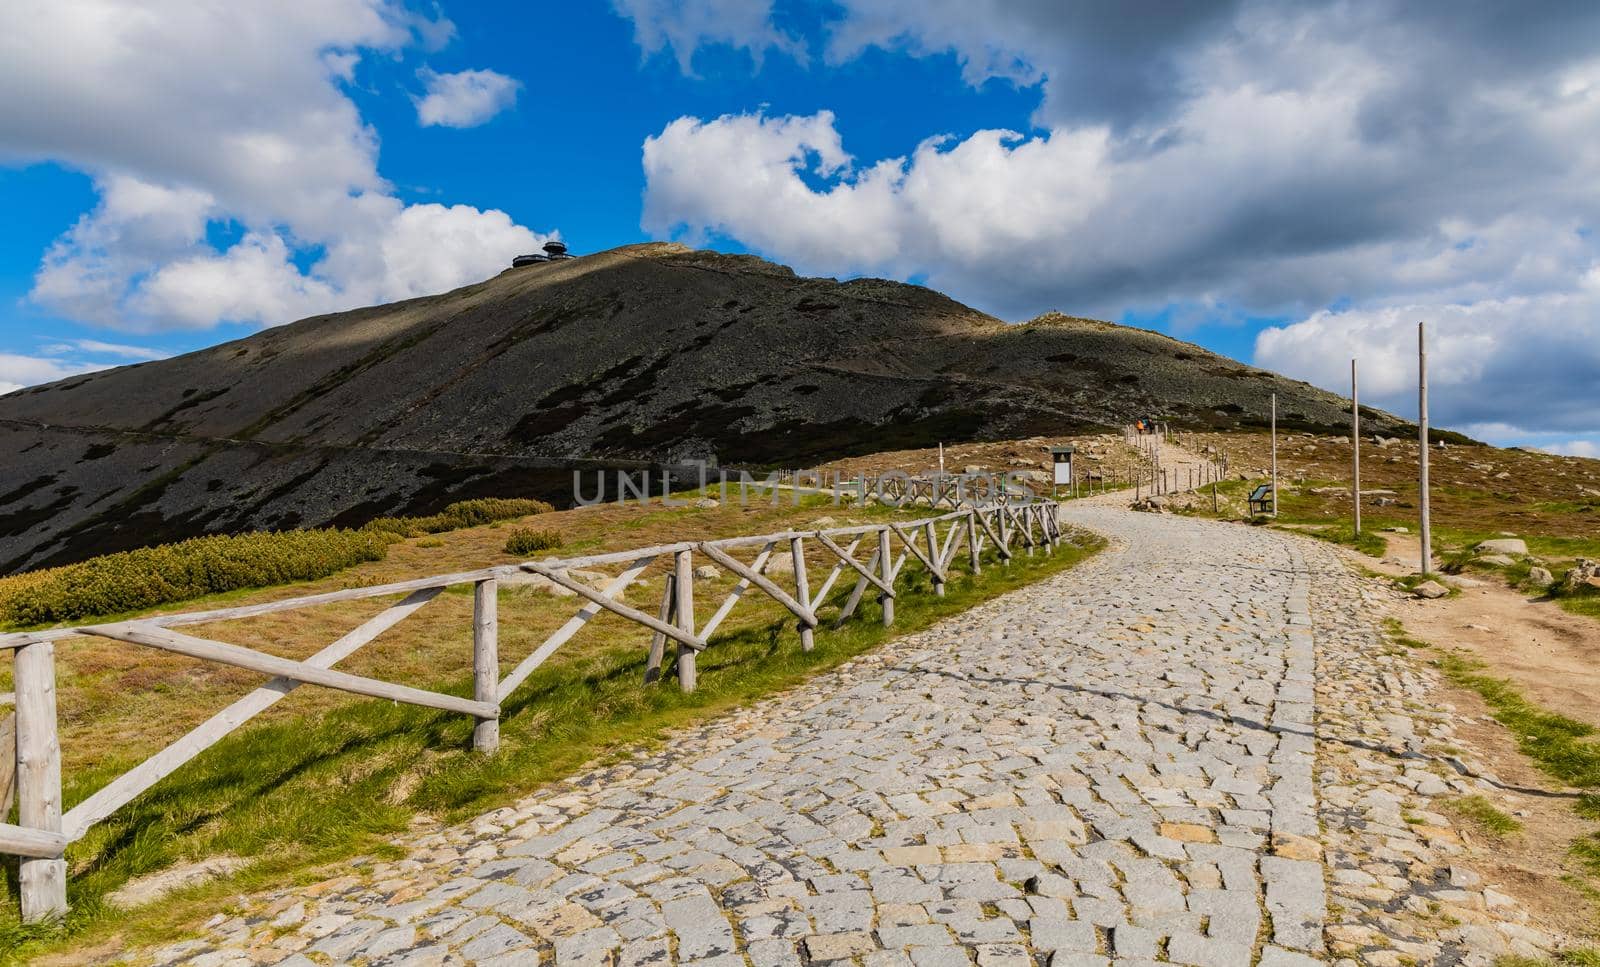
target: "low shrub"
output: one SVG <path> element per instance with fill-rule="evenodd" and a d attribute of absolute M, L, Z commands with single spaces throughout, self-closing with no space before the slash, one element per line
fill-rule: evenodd
<path fill-rule="evenodd" d="M 27 626 L 135 611 L 215 593 L 320 578 L 359 563 L 383 559 L 388 542 L 381 533 L 323 529 L 210 536 L 101 556 L 77 563 L 0 579 L 0 624 Z"/>
<path fill-rule="evenodd" d="M 527 556 L 539 551 L 562 547 L 563 537 L 552 529 L 516 528 L 510 534 L 504 546 L 505 553 L 520 556 Z"/>
<path fill-rule="evenodd" d="M 365 524 L 362 530 L 392 533 L 409 538 L 487 524 L 497 521 L 546 513 L 554 509 L 552 505 L 544 501 L 527 498 L 482 498 L 456 502 L 448 505 L 439 514 L 410 517 L 380 517 Z"/>

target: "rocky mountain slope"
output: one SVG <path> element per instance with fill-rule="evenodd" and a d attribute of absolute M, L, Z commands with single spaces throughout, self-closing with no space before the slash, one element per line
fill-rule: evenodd
<path fill-rule="evenodd" d="M 361 522 L 380 513 L 427 512 L 448 500 L 485 494 L 567 496 L 573 460 L 665 462 L 714 457 L 725 465 L 805 465 L 822 459 L 957 440 L 1035 435 L 1114 426 L 1145 415 L 1210 428 L 1264 423 L 1270 392 L 1278 393 L 1281 424 L 1332 429 L 1345 421 L 1340 398 L 1154 333 L 1054 314 L 1010 326 L 925 288 L 880 280 L 809 279 L 759 259 L 649 243 L 515 270 L 445 294 L 307 319 L 177 358 L 76 377 L 0 397 L 0 447 L 13 456 L 0 471 L 0 569 L 11 571 L 204 532 Z M 1374 412 L 1372 430 L 1399 424 Z"/>

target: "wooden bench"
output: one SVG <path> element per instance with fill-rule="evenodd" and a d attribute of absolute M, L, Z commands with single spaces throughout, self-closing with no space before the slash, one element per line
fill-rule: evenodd
<path fill-rule="evenodd" d="M 1275 494 L 1271 484 L 1261 484 L 1252 491 L 1248 498 L 1248 512 L 1253 515 L 1258 513 L 1263 514 L 1272 513 L 1275 509 Z"/>

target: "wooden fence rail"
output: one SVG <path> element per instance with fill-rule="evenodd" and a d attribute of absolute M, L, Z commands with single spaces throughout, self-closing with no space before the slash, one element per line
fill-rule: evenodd
<path fill-rule="evenodd" d="M 236 607 L 38 631 L 0 634 L 0 649 L 11 649 L 14 658 L 17 824 L 0 822 L 0 851 L 19 856 L 21 914 L 27 922 L 59 917 L 67 910 L 65 849 L 85 832 L 304 683 L 461 714 L 475 718 L 472 749 L 485 755 L 498 749 L 501 706 L 546 660 L 604 610 L 651 631 L 644 672 L 647 684 L 660 678 L 668 640 L 675 642 L 678 685 L 686 692 L 696 688 L 696 656 L 746 593 L 753 587 L 794 617 L 804 651 L 813 649 L 819 609 L 840 578 L 853 575 L 857 583 L 835 619 L 837 628 L 854 614 L 867 592 L 876 592 L 884 625 L 894 622 L 897 578 L 909 559 L 929 574 L 935 594 L 943 595 L 953 562 L 965 547 L 969 571 L 977 575 L 985 549 L 1006 566 L 1020 547 L 1031 556 L 1037 547 L 1052 552 L 1061 539 L 1056 502 L 996 493 L 996 502 L 915 520 L 679 543 L 587 556 L 526 562 Z M 55 695 L 54 642 L 73 636 L 99 637 L 254 671 L 270 679 L 63 813 L 61 763 Z M 431 603 L 447 587 L 471 584 L 473 592 L 471 699 L 337 671 L 332 667 Z M 184 626 L 236 620 L 335 603 L 399 595 L 404 597 L 307 658 L 298 661 L 174 630 Z M 532 574 L 583 599 L 580 609 L 504 676 L 499 673 L 497 596 L 502 583 Z M 696 627 L 693 572 L 697 554 L 739 579 L 705 623 Z M 659 609 L 653 615 L 622 602 L 621 594 L 658 560 L 672 561 Z M 807 563 L 808 540 L 834 563 L 823 583 L 813 592 Z M 621 571 L 599 590 L 571 576 L 573 569 L 621 565 Z M 939 486 L 911 494 L 937 506 L 956 497 Z M 791 576 L 792 590 L 774 578 L 781 570 Z M 787 555 L 789 566 L 774 570 L 774 561 Z M 734 554 L 758 548 L 748 562 Z M 873 550 L 863 563 L 862 546 Z"/>

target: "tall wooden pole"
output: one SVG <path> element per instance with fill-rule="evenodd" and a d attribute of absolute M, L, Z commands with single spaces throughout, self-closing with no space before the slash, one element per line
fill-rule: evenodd
<path fill-rule="evenodd" d="M 1354 535 L 1359 537 L 1362 531 L 1360 493 L 1360 431 L 1357 360 L 1351 360 L 1352 409 L 1352 437 L 1353 459 L 1352 494 Z"/>
<path fill-rule="evenodd" d="M 1271 481 L 1273 502 L 1272 507 L 1272 517 L 1276 518 L 1278 514 L 1278 507 L 1279 497 L 1277 492 L 1278 478 L 1277 444 L 1276 427 L 1276 395 L 1274 391 L 1271 395 Z"/>
<path fill-rule="evenodd" d="M 1425 342 L 1425 323 L 1418 322 L 1419 373 L 1419 442 L 1420 573 L 1427 576 L 1431 571 L 1431 547 L 1429 481 L 1429 443 L 1428 418 L 1427 361 Z"/>

